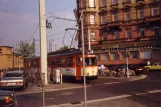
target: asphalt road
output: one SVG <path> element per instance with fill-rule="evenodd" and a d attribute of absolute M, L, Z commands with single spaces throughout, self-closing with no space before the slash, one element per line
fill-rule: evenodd
<path fill-rule="evenodd" d="M 128 106 L 135 107 L 161 107 L 161 79 L 154 76 L 155 77 L 144 79 L 146 80 L 130 81 L 123 81 L 119 83 L 109 84 L 102 84 L 102 80 L 95 82 L 89 83 L 87 89 L 87 101 L 95 103 L 100 100 L 102 104 L 103 103 L 111 104 L 112 101 L 114 106 L 116 103 L 116 107 L 123 107 L 123 106 L 119 105 L 122 103 L 117 103 L 124 101 L 124 105 L 128 105 L 124 107 L 130 107 Z M 79 104 L 84 101 L 84 91 L 82 87 L 81 88 L 64 90 L 45 92 L 45 105 L 48 106 L 54 105 L 67 104 L 73 104 L 71 105 Z M 41 107 L 42 105 L 42 93 L 32 93 L 30 94 L 21 94 L 17 95 L 17 97 L 18 105 L 15 107 Z M 109 79 L 103 80 L 108 81 L 112 81 Z M 96 106 L 99 107 L 105 107 L 103 106 Z M 136 105 L 132 105 L 134 104 L 134 101 Z M 96 107 L 94 106 L 89 106 L 92 107 Z"/>

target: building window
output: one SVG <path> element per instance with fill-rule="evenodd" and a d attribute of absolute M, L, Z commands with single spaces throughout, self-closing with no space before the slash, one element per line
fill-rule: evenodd
<path fill-rule="evenodd" d="M 2 54 L 2 49 L 0 49 L 0 54 Z"/>
<path fill-rule="evenodd" d="M 161 50 L 153 50 L 152 53 L 152 59 L 161 59 L 161 53 L 160 55 L 161 51 Z"/>
<path fill-rule="evenodd" d="M 138 52 L 136 51 L 132 51 L 134 52 L 130 52 L 130 59 L 138 59 Z"/>
<path fill-rule="evenodd" d="M 81 7 L 84 8 L 86 7 L 86 0 L 82 0 L 81 6 L 82 5 Z"/>
<path fill-rule="evenodd" d="M 140 37 L 144 37 L 145 35 L 145 29 L 140 29 L 140 32 L 139 33 Z"/>
<path fill-rule="evenodd" d="M 103 40 L 107 40 L 107 33 L 102 33 L 103 39 Z"/>
<path fill-rule="evenodd" d="M 116 52 L 112 52 L 111 55 L 111 60 L 118 60 L 119 56 L 118 58 L 118 53 Z"/>
<path fill-rule="evenodd" d="M 94 7 L 94 2 L 96 1 L 92 0 L 89 0 L 89 7 L 92 7 L 90 8 Z"/>
<path fill-rule="evenodd" d="M 108 54 L 102 54 L 101 56 L 103 57 L 100 59 L 104 60 L 108 60 Z"/>
<path fill-rule="evenodd" d="M 114 5 L 118 4 L 118 0 L 112 0 L 112 5 Z"/>
<path fill-rule="evenodd" d="M 138 11 L 138 18 L 140 19 L 144 18 L 144 11 L 145 10 L 141 9 L 139 10 Z"/>
<path fill-rule="evenodd" d="M 149 51 L 145 50 L 147 51 L 140 51 L 140 59 L 151 59 L 151 51 Z"/>
<path fill-rule="evenodd" d="M 125 21 L 130 21 L 130 12 L 125 12 Z"/>
<path fill-rule="evenodd" d="M 157 16 L 158 14 L 158 8 L 152 8 L 152 16 Z"/>
<path fill-rule="evenodd" d="M 118 31 L 114 32 L 114 36 L 113 34 L 114 39 L 119 39 L 119 32 Z"/>
<path fill-rule="evenodd" d="M 87 41 L 88 41 L 88 31 L 86 29 L 84 32 L 84 40 Z"/>
<path fill-rule="evenodd" d="M 124 0 L 125 3 L 128 2 L 132 1 L 130 0 Z"/>
<path fill-rule="evenodd" d="M 90 24 L 95 24 L 95 16 L 94 15 L 90 15 Z"/>
<path fill-rule="evenodd" d="M 127 30 L 126 31 L 126 36 L 127 38 L 131 38 L 132 37 L 131 30 L 129 29 Z"/>
<path fill-rule="evenodd" d="M 122 60 L 126 59 L 126 52 L 121 52 L 120 55 L 120 60 Z"/>
<path fill-rule="evenodd" d="M 83 20 L 83 24 L 86 25 L 87 24 L 86 17 L 84 14 Z"/>
<path fill-rule="evenodd" d="M 117 22 L 118 20 L 118 14 L 116 13 L 114 14 L 112 14 L 112 18 L 113 22 Z"/>
<path fill-rule="evenodd" d="M 101 7 L 105 7 L 106 5 L 106 0 L 101 0 Z"/>
<path fill-rule="evenodd" d="M 154 35 L 159 35 L 159 27 L 154 27 L 153 30 Z"/>
<path fill-rule="evenodd" d="M 101 24 L 106 24 L 106 15 L 102 15 L 104 16 L 101 16 Z"/>
<path fill-rule="evenodd" d="M 90 34 L 92 35 L 90 35 L 91 37 L 91 41 L 95 41 L 96 35 L 94 34 L 96 33 L 92 31 Z"/>
<path fill-rule="evenodd" d="M 96 59 L 99 60 L 100 60 L 100 55 L 98 55 L 100 54 L 96 55 Z"/>

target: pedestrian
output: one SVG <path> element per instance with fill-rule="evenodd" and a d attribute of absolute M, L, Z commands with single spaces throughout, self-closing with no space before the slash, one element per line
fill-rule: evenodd
<path fill-rule="evenodd" d="M 104 64 L 102 64 L 100 68 L 101 75 L 103 75 L 103 71 L 105 68 Z"/>
<path fill-rule="evenodd" d="M 147 61 L 147 65 L 149 66 L 150 65 L 150 61 Z"/>

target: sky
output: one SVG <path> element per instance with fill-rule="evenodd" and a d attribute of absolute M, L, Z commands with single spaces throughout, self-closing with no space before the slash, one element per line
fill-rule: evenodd
<path fill-rule="evenodd" d="M 31 43 L 34 37 L 36 40 L 36 52 L 37 56 L 40 52 L 39 41 L 39 28 L 37 29 L 35 33 L 34 32 L 39 23 L 39 6 L 38 4 L 39 0 L 0 0 L 0 46 L 12 46 L 16 47 L 16 45 L 21 40 L 30 42 Z M 47 29 L 47 37 L 48 42 L 49 44 L 49 40 L 52 45 L 52 51 L 56 50 L 54 49 L 59 49 L 63 44 L 63 38 L 65 35 L 64 44 L 70 46 L 72 38 L 73 34 L 74 36 L 74 31 L 69 29 L 67 33 L 64 29 L 76 27 L 76 22 L 69 21 L 57 19 L 55 19 L 52 23 L 52 29 Z M 45 0 L 46 12 L 46 18 L 50 16 L 63 17 L 61 18 L 75 19 L 73 12 L 73 9 L 77 8 L 76 7 L 76 0 Z M 54 19 L 49 17 L 49 21 L 53 20 Z M 73 42 L 75 45 L 76 46 L 76 42 Z"/>

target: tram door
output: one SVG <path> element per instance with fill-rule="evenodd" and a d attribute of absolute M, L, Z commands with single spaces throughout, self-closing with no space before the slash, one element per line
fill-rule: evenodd
<path fill-rule="evenodd" d="M 76 60 L 76 80 L 81 80 L 81 62 L 79 57 L 77 57 Z"/>

